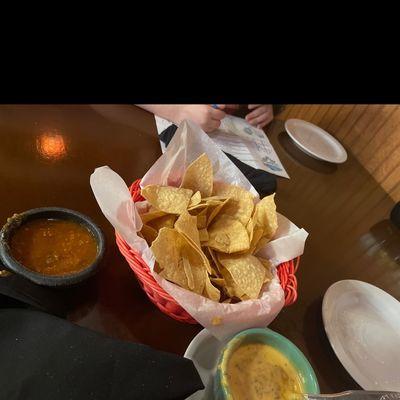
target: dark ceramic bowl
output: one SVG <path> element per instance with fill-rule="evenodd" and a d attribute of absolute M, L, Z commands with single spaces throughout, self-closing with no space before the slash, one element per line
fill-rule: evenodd
<path fill-rule="evenodd" d="M 3 265 L 0 267 L 22 276 L 30 280 L 39 285 L 55 287 L 73 285 L 83 281 L 95 273 L 103 256 L 105 247 L 105 241 L 103 233 L 97 225 L 88 217 L 78 212 L 69 209 L 54 207 L 45 207 L 28 210 L 22 213 L 13 215 L 2 228 L 0 234 L 0 260 Z M 97 256 L 93 263 L 84 269 L 78 272 L 64 275 L 46 275 L 31 270 L 19 263 L 11 254 L 9 245 L 9 241 L 14 231 L 26 222 L 39 218 L 71 220 L 85 226 L 93 235 L 97 243 Z"/>

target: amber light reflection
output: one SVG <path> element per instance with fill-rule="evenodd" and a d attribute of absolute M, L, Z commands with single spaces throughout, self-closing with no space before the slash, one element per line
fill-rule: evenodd
<path fill-rule="evenodd" d="M 63 135 L 59 133 L 55 132 L 44 132 L 37 137 L 36 141 L 36 145 L 38 153 L 44 158 L 48 160 L 56 160 L 61 159 L 66 156 L 67 152 L 67 147 L 66 142 Z"/>

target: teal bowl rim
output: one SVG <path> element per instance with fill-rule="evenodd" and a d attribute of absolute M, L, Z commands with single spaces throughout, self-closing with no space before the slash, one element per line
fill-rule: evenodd
<path fill-rule="evenodd" d="M 268 328 L 252 328 L 240 332 L 233 336 L 226 344 L 221 352 L 217 367 L 215 378 L 219 383 L 214 386 L 214 389 L 222 389 L 223 399 L 232 399 L 226 387 L 222 382 L 223 373 L 222 372 L 222 366 L 227 354 L 229 355 L 231 348 L 241 337 L 256 334 L 268 336 L 284 343 L 294 352 L 296 356 L 304 366 L 307 372 L 307 380 L 309 385 L 313 386 L 313 390 L 309 393 L 316 394 L 320 394 L 320 389 L 316 375 L 309 361 L 296 345 L 284 336 Z M 287 356 L 285 352 L 281 352 L 286 356 Z M 297 371 L 299 369 L 294 366 Z"/>

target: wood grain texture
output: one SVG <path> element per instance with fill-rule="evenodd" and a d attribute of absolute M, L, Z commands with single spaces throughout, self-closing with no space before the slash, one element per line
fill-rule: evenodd
<path fill-rule="evenodd" d="M 335 136 L 349 150 L 353 153 L 358 160 L 370 173 L 373 177 L 395 201 L 400 201 L 400 105 L 359 104 L 355 105 L 325 104 L 293 104 L 284 106 L 276 118 L 280 120 L 285 120 L 291 118 L 298 118 L 306 120 L 319 126 Z"/>

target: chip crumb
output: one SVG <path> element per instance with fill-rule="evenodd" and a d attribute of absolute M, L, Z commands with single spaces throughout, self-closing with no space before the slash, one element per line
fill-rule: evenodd
<path fill-rule="evenodd" d="M 213 326 L 217 326 L 222 324 L 222 318 L 220 317 L 213 317 L 211 321 L 211 322 Z"/>

